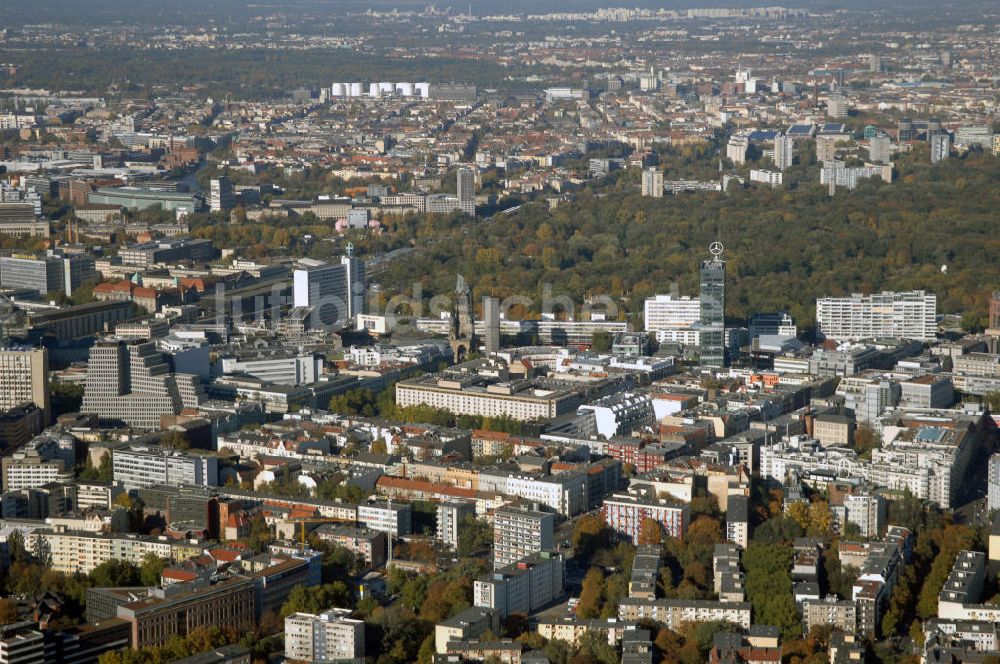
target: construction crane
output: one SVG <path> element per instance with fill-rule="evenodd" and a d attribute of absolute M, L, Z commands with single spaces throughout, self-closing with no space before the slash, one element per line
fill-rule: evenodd
<path fill-rule="evenodd" d="M 306 524 L 342 523 L 356 525 L 356 519 L 337 517 L 300 517 L 288 520 L 292 522 L 300 525 L 300 544 L 304 545 L 306 542 Z"/>

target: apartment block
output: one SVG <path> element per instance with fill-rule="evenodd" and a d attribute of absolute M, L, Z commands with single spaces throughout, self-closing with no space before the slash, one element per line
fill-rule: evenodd
<path fill-rule="evenodd" d="M 504 507 L 496 510 L 494 517 L 494 569 L 501 569 L 533 554 L 554 548 L 554 528 L 555 518 L 554 514 L 518 507 Z"/>
<path fill-rule="evenodd" d="M 557 616 L 555 617 L 542 617 L 538 623 L 538 633 L 543 637 L 549 640 L 560 640 L 575 646 L 583 635 L 592 632 L 597 633 L 610 644 L 617 644 L 623 640 L 626 631 L 635 627 L 635 623 L 612 618 L 606 619 L 584 619 L 574 616 Z"/>
<path fill-rule="evenodd" d="M 662 547 L 658 545 L 638 545 L 633 562 L 631 577 L 629 583 L 629 597 L 642 598 L 655 598 L 662 558 Z"/>
<path fill-rule="evenodd" d="M 939 594 L 938 605 L 938 618 L 950 620 L 970 620 L 996 622 L 1000 621 L 1000 605 L 979 604 L 986 579 L 986 555 L 976 551 L 961 551 L 956 558 L 948 578 Z"/>
<path fill-rule="evenodd" d="M 750 536 L 750 510 L 749 499 L 742 495 L 730 495 L 727 500 L 726 517 L 726 539 L 744 548 L 748 547 Z"/>
<path fill-rule="evenodd" d="M 858 527 L 860 535 L 866 537 L 877 537 L 886 524 L 887 504 L 884 498 L 877 494 L 849 494 L 844 497 L 843 502 L 846 522 L 854 524 Z"/>
<path fill-rule="evenodd" d="M 357 507 L 357 521 L 359 526 L 386 533 L 392 537 L 406 536 L 412 532 L 412 507 L 408 504 L 393 504 L 389 502 L 360 503 Z"/>
<path fill-rule="evenodd" d="M 42 410 L 47 424 L 50 411 L 48 351 L 44 348 L 12 349 L 0 349 L 0 411 L 10 410 L 26 403 L 32 403 Z"/>
<path fill-rule="evenodd" d="M 543 551 L 524 558 L 510 565 L 496 570 L 485 577 L 474 582 L 474 606 L 496 610 L 501 619 L 515 613 L 530 614 L 561 596 L 564 591 L 564 564 L 562 553 Z"/>
<path fill-rule="evenodd" d="M 684 623 L 697 622 L 726 621 L 734 623 L 748 629 L 751 623 L 751 604 L 744 602 L 736 603 L 705 600 L 622 598 L 619 605 L 619 618 L 628 621 L 652 620 L 672 629 L 676 629 Z"/>
<path fill-rule="evenodd" d="M 834 595 L 818 600 L 806 600 L 801 604 L 804 628 L 807 633 L 813 626 L 830 625 L 835 629 L 850 633 L 854 633 L 857 627 L 857 606 L 853 600 L 838 600 Z"/>
<path fill-rule="evenodd" d="M 988 503 L 987 507 L 989 511 L 1000 509 L 1000 453 L 989 456 L 987 477 L 988 483 Z"/>
<path fill-rule="evenodd" d="M 689 506 L 665 500 L 632 493 L 617 493 L 605 499 L 602 509 L 602 516 L 609 527 L 630 541 L 637 543 L 642 523 L 649 518 L 659 524 L 666 536 L 683 539 L 690 519 Z"/>
<path fill-rule="evenodd" d="M 831 414 L 823 414 L 813 417 L 813 436 L 825 446 L 844 447 L 851 447 L 854 441 L 855 421 L 851 418 L 843 415 Z"/>
<path fill-rule="evenodd" d="M 443 502 L 437 504 L 436 536 L 438 540 L 453 548 L 457 548 L 458 544 L 459 529 L 462 522 L 470 516 L 474 517 L 476 512 L 475 504 L 467 502 Z"/>
<path fill-rule="evenodd" d="M 521 498 L 528 502 L 544 506 L 561 515 L 571 518 L 587 511 L 588 486 L 586 473 L 582 470 L 577 470 L 542 476 L 503 472 L 494 473 L 484 470 L 479 473 L 479 489 L 483 491 L 492 491 L 509 496 Z"/>
<path fill-rule="evenodd" d="M 334 662 L 363 658 L 365 654 L 364 621 L 350 618 L 351 610 L 334 608 L 320 614 L 294 613 L 286 617 L 284 630 L 285 642 L 285 657 L 290 660 L 316 662 Z"/>
<path fill-rule="evenodd" d="M 488 630 L 496 633 L 499 629 L 499 616 L 497 612 L 492 610 L 473 606 L 463 611 L 435 626 L 435 653 L 444 654 L 448 651 L 448 644 L 455 641 L 468 641 L 477 638 Z"/>
<path fill-rule="evenodd" d="M 385 532 L 364 528 L 356 528 L 349 526 L 340 526 L 332 524 L 323 524 L 313 532 L 320 539 L 344 547 L 362 559 L 368 565 L 374 568 L 379 567 L 386 562 L 387 548 L 387 537 Z"/>
<path fill-rule="evenodd" d="M 58 528 L 54 530 L 44 529 L 36 530 L 26 537 L 33 551 L 44 552 L 49 559 L 53 570 L 67 574 L 83 573 L 88 574 L 101 564 L 113 559 L 121 560 L 139 565 L 147 554 L 151 553 L 161 558 L 174 559 L 174 550 L 170 541 L 123 534 L 108 535 Z"/>
<path fill-rule="evenodd" d="M 650 167 L 642 171 L 641 194 L 648 197 L 662 197 L 664 192 L 664 176 L 662 171 L 655 167 Z"/>

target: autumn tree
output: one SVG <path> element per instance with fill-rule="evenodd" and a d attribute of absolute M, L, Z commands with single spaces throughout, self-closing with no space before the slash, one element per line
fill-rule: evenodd
<path fill-rule="evenodd" d="M 641 521 L 638 537 L 638 545 L 658 545 L 662 543 L 662 538 L 663 534 L 661 525 L 654 519 L 647 517 Z"/>
<path fill-rule="evenodd" d="M 576 611 L 577 615 L 583 618 L 599 618 L 601 605 L 604 596 L 604 589 L 605 581 L 603 573 L 597 567 L 591 567 L 588 571 L 583 579 L 579 601 Z"/>

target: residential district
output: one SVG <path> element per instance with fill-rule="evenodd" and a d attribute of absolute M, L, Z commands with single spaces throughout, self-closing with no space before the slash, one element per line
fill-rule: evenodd
<path fill-rule="evenodd" d="M 0 663 L 235 662 L 607 663 L 684 662 L 993 662 L 1000 654 L 1000 463 L 1000 289 L 989 297 L 988 318 L 976 325 L 928 289 L 809 292 L 811 321 L 774 306 L 734 316 L 731 288 L 741 278 L 721 231 L 713 244 L 684 249 L 699 260 L 691 293 L 664 282 L 629 311 L 612 296 L 537 306 L 533 293 L 502 298 L 442 264 L 451 288 L 427 298 L 388 275 L 420 252 L 432 252 L 440 219 L 463 224 L 470 235 L 539 201 L 552 211 L 620 185 L 632 197 L 734 196 L 744 189 L 822 186 L 822 202 L 898 183 L 900 166 L 999 157 L 995 25 L 895 25 L 885 15 L 783 8 L 519 12 L 371 9 L 344 15 L 352 33 L 321 30 L 272 6 L 274 13 L 203 25 L 22 23 L 0 33 L 0 329 Z M 214 82 L 145 81 L 127 64 L 108 65 L 115 81 L 98 91 L 80 75 L 39 86 L 38 53 L 82 46 L 81 59 L 127 48 L 166 58 L 198 48 L 211 59 L 336 49 L 407 60 L 412 77 L 380 81 L 361 69 L 248 96 L 219 94 Z M 468 75 L 436 69 L 439 58 L 469 66 Z M 708 168 L 684 168 L 692 154 L 707 154 Z M 412 46 L 378 41 L 387 34 L 407 34 Z"/>

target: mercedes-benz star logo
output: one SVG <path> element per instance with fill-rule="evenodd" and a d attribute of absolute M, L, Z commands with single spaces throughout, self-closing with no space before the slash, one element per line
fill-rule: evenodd
<path fill-rule="evenodd" d="M 724 252 L 724 247 L 721 242 L 715 241 L 710 244 L 709 250 L 712 255 L 716 257 L 720 256 Z"/>

